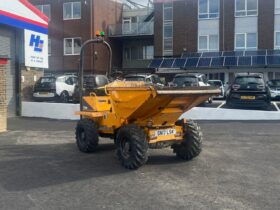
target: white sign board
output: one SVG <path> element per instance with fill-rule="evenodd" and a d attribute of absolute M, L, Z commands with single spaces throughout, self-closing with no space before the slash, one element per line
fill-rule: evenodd
<path fill-rule="evenodd" d="M 48 68 L 48 35 L 24 29 L 25 54 L 25 66 L 29 67 L 44 68 Z"/>

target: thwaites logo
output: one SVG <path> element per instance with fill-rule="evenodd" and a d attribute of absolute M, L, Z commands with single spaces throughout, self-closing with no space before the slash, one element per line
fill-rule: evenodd
<path fill-rule="evenodd" d="M 38 34 L 37 36 L 33 34 L 32 34 L 30 38 L 30 42 L 29 45 L 30 47 L 34 47 L 34 51 L 37 52 L 41 52 L 43 51 L 44 41 L 45 40 L 41 40 L 41 38 Z"/>

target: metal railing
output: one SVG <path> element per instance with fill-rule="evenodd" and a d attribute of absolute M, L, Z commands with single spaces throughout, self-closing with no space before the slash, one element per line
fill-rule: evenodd
<path fill-rule="evenodd" d="M 126 36 L 138 36 L 149 35 L 153 35 L 154 33 L 154 22 L 142 22 L 140 23 L 131 23 L 123 24 L 109 25 L 109 37 Z"/>
<path fill-rule="evenodd" d="M 152 60 L 153 59 L 149 59 L 145 60 L 143 59 L 135 60 L 125 60 L 127 59 L 123 60 L 123 66 L 121 67 L 126 68 L 147 68 L 151 62 Z"/>

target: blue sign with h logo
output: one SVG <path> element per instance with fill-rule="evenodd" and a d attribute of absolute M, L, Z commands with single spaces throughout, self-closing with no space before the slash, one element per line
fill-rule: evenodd
<path fill-rule="evenodd" d="M 30 40 L 29 46 L 34 47 L 34 51 L 37 52 L 42 52 L 43 50 L 44 41 L 42 40 L 41 39 L 39 35 L 35 36 L 36 35 L 32 34 Z"/>

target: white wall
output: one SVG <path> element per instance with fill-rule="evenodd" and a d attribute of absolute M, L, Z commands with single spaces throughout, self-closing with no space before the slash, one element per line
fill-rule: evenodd
<path fill-rule="evenodd" d="M 235 20 L 235 33 L 257 33 L 258 31 L 258 17 L 256 16 L 252 16 L 254 17 L 236 17 Z"/>
<path fill-rule="evenodd" d="M 261 111 L 249 110 L 227 109 L 206 108 L 200 107 L 196 107 L 181 116 L 188 119 L 201 120 L 280 120 L 280 112 L 274 111 Z M 54 119 L 59 119 L 78 120 L 79 116 L 75 115 L 75 111 L 79 111 L 79 104 L 67 104 L 49 103 L 27 102 L 22 102 L 22 116 L 27 117 L 36 117 Z"/>
<path fill-rule="evenodd" d="M 58 119 L 64 119 L 75 120 L 79 119 L 79 116 L 75 115 L 75 111 L 79 111 L 79 104 L 71 104 L 53 103 L 49 103 L 29 102 L 22 102 L 22 116 L 27 117 L 37 117 L 41 118 Z"/>
<path fill-rule="evenodd" d="M 198 35 L 219 35 L 219 19 L 209 19 L 204 20 L 199 20 L 198 23 Z"/>

